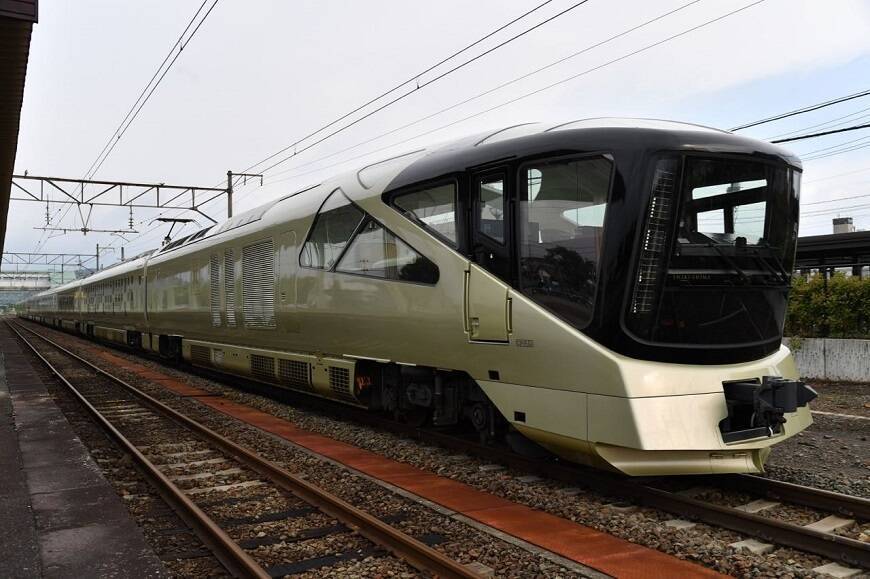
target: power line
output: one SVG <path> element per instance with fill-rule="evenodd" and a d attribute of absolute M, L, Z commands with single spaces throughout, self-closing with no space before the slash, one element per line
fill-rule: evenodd
<path fill-rule="evenodd" d="M 185 37 L 209 0 L 203 0 L 198 9 L 188 22 L 184 30 L 172 46 L 167 54 L 116 129 L 110 136 L 103 148 L 85 173 L 84 179 L 90 179 L 95 175 L 139 114 L 147 102 L 187 45 L 193 38 L 215 7 L 219 0 L 215 0 L 186 39 Z M 57 223 L 59 223 L 65 219 L 72 207 L 68 205 Z M 55 219 L 63 208 L 59 208 L 52 218 Z M 41 236 L 37 248 L 43 244 Z"/>
<path fill-rule="evenodd" d="M 706 21 L 643 47 L 627 53 L 596 66 L 525 94 L 519 96 L 484 110 L 435 128 L 383 148 L 393 147 L 409 141 L 455 125 L 475 117 L 479 116 L 550 89 L 585 75 L 591 73 L 659 46 L 725 19 L 762 3 L 766 0 L 756 0 L 756 1 Z M 661 18 L 661 16 L 635 28 L 633 30 Z M 371 154 L 377 151 L 369 151 L 363 155 Z M 361 145 L 374 139 L 355 145 Z M 683 7 L 696 3 L 691 2 Z"/>
<path fill-rule="evenodd" d="M 247 168 L 242 172 L 246 172 L 288 150 L 299 143 L 336 124 L 373 103 L 394 92 L 400 88 L 416 80 L 421 76 L 431 71 L 477 45 L 520 20 L 549 4 L 553 0 L 547 0 L 480 38 L 468 45 L 436 63 L 403 82 L 363 104 L 351 111 L 334 120 L 292 144 Z M 520 33 L 466 62 L 444 73 L 422 85 L 418 85 L 412 92 L 413 92 L 426 85 L 436 81 L 443 77 L 509 43 L 554 19 L 581 5 L 589 0 L 582 0 L 569 8 L 526 30 Z M 141 242 L 148 236 L 139 236 L 134 240 L 127 241 L 122 245 Z M 170 55 L 174 51 L 176 44 L 170 52 Z M 408 93 L 396 100 L 406 97 Z M 363 119 L 359 119 L 353 123 L 358 122 Z M 166 212 L 160 212 L 161 215 Z"/>
<path fill-rule="evenodd" d="M 385 149 L 397 146 L 458 124 L 538 94 L 550 89 L 634 56 L 691 33 L 753 7 L 764 2 L 766 0 L 756 0 L 756 1 L 687 29 L 598 65 L 534 90 L 491 107 L 405 139 L 355 157 L 359 158 Z M 357 144 L 344 150 L 345 151 L 367 143 L 417 123 L 417 120 L 409 124 L 387 132 L 379 136 Z M 429 115 L 423 119 L 430 118 L 435 115 Z M 446 111 L 454 107 L 447 107 Z M 350 159 L 341 162 L 346 162 Z"/>
<path fill-rule="evenodd" d="M 813 202 L 801 203 L 801 206 L 814 205 L 849 200 L 851 200 L 870 197 L 870 193 L 866 194 L 858 195 L 847 197 L 818 201 Z"/>
<path fill-rule="evenodd" d="M 418 81 L 415 88 L 383 106 L 326 137 L 328 138 L 359 122 L 365 118 L 402 99 L 426 85 L 430 84 L 484 56 L 583 4 L 589 0 L 584 0 L 520 33 L 481 54 L 421 85 L 419 81 L 420 77 L 470 49 L 522 19 L 549 4 L 553 0 L 548 0 L 538 5 L 466 46 L 388 90 L 303 137 L 291 144 L 246 168 L 241 172 L 247 172 L 296 146 L 300 143 L 347 118 L 411 82 Z"/>
<path fill-rule="evenodd" d="M 130 127 L 185 48 L 194 37 L 215 7 L 219 0 L 215 0 L 205 13 L 188 37 L 184 39 L 185 35 L 193 24 L 208 0 L 204 0 L 182 33 L 173 45 L 169 52 L 122 121 L 110 137 L 100 154 L 86 173 L 85 179 L 91 179 L 96 174 L 122 137 Z"/>
<path fill-rule="evenodd" d="M 833 149 L 839 149 L 839 148 L 870 139 L 870 135 L 861 137 L 832 145 L 804 153 L 801 154 L 808 157 L 816 154 L 822 152 L 829 151 Z"/>
<path fill-rule="evenodd" d="M 418 82 L 415 87 L 349 123 L 300 149 L 295 148 L 311 136 L 322 131 L 324 126 L 308 136 L 298 140 L 269 157 L 269 160 L 293 148 L 293 153 L 262 169 L 258 169 L 260 173 L 264 173 L 285 162 L 296 155 L 317 145 L 342 132 L 413 94 L 423 88 L 438 81 L 523 36 L 542 26 L 587 3 L 590 0 L 580 0 L 564 10 L 544 20 L 485 51 L 423 83 Z M 256 167 L 266 161 L 261 161 L 250 167 Z"/>
<path fill-rule="evenodd" d="M 693 0 L 687 3 L 644 22 L 582 49 L 529 72 L 470 97 L 398 127 L 340 150 L 318 158 L 272 174 L 273 177 L 301 168 L 335 156 L 390 135 L 435 117 L 473 101 L 481 98 L 560 64 L 649 25 L 700 2 L 702 0 Z M 320 170 L 338 165 L 345 162 L 394 146 L 383 147 L 362 155 L 319 169 Z M 271 182 L 277 182 L 273 178 Z"/>
<path fill-rule="evenodd" d="M 805 161 L 809 161 L 816 160 L 833 156 L 865 148 L 870 147 L 870 143 L 864 143 L 866 144 L 861 144 L 817 155 L 803 159 Z"/>
<path fill-rule="evenodd" d="M 115 136 L 132 114 L 135 108 L 139 103 L 166 63 L 172 55 L 179 43 L 203 8 L 208 0 L 204 0 L 194 15 L 190 20 L 182 33 L 173 45 L 149 81 L 143 88 L 136 100 L 119 125 L 107 140 L 103 148 L 85 173 L 84 178 L 88 178 L 91 171 L 108 148 Z"/>
<path fill-rule="evenodd" d="M 804 182 L 803 183 L 804 185 L 821 181 L 837 178 L 854 174 L 867 171 L 870 171 L 870 167 L 866 167 L 864 168 L 855 170 L 819 178 Z"/>
<path fill-rule="evenodd" d="M 852 131 L 861 129 L 870 128 L 870 123 L 866 124 L 856 125 L 839 129 L 797 136 L 795 137 L 780 139 L 771 141 L 771 143 L 781 143 L 809 139 L 839 133 Z"/>
<path fill-rule="evenodd" d="M 850 100 L 870 95 L 870 90 L 866 90 L 860 92 L 826 101 L 770 117 L 762 119 L 731 128 L 730 131 L 736 131 L 768 123 L 785 118 L 806 113 Z"/>
<path fill-rule="evenodd" d="M 396 91 L 400 88 L 416 80 L 420 77 L 465 52 L 522 19 L 549 4 L 553 0 L 547 0 L 471 43 L 404 81 L 355 108 L 293 143 L 246 168 L 241 172 L 247 172 L 281 154 L 301 142 L 345 119 L 359 111 Z"/>
<path fill-rule="evenodd" d="M 822 127 L 829 128 L 840 126 L 852 121 L 865 118 L 870 115 L 864 114 L 860 114 L 870 110 L 870 107 L 868 107 L 854 112 L 819 123 L 771 136 L 764 139 L 769 141 L 778 138 L 801 133 L 808 130 Z M 854 117 L 857 115 L 861 115 L 854 119 L 848 117 Z M 849 119 L 844 121 L 843 119 Z"/>

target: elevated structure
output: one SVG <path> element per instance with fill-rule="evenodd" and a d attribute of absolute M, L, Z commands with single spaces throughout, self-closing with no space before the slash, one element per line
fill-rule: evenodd
<path fill-rule="evenodd" d="M 37 19 L 37 0 L 0 0 L 0 253 L 2 253 L 5 236 L 12 176 L 18 139 L 20 117 L 29 52 L 32 28 Z"/>
<path fill-rule="evenodd" d="M 795 269 L 803 271 L 817 269 L 828 275 L 836 268 L 852 268 L 853 275 L 861 275 L 864 267 L 870 266 L 870 232 L 852 232 L 802 237 L 798 241 Z"/>
<path fill-rule="evenodd" d="M 50 272 L 0 272 L 0 311 L 9 307 L 41 291 L 48 289 L 53 286 Z"/>

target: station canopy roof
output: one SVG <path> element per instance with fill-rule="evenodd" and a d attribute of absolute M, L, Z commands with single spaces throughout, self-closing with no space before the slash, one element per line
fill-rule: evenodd
<path fill-rule="evenodd" d="M 37 20 L 37 0 L 0 0 L 0 255 L 3 250 L 5 237 L 12 177 L 18 140 L 20 117 L 30 45 L 32 27 Z"/>

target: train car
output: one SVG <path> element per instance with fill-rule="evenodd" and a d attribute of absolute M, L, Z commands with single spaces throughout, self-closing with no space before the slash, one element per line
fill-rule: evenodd
<path fill-rule="evenodd" d="M 536 444 L 568 460 L 636 475 L 761 472 L 772 446 L 810 426 L 812 390 L 799 381 L 792 355 L 781 343 L 797 235 L 801 167 L 799 159 L 777 146 L 714 129 L 667 121 L 599 119 L 555 125 L 519 125 L 385 160 L 276 200 L 81 281 L 43 293 L 24 305 L 27 317 L 203 366 L 436 426 L 471 424 L 485 440 L 504 437 L 520 450 Z"/>

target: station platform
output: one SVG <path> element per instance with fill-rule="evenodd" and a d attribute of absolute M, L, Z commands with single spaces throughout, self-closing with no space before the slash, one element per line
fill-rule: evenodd
<path fill-rule="evenodd" d="M 0 323 L 0 578 L 58 577 L 169 577 L 168 572 L 146 542 L 141 531 L 82 443 L 75 434 L 6 324 Z"/>

